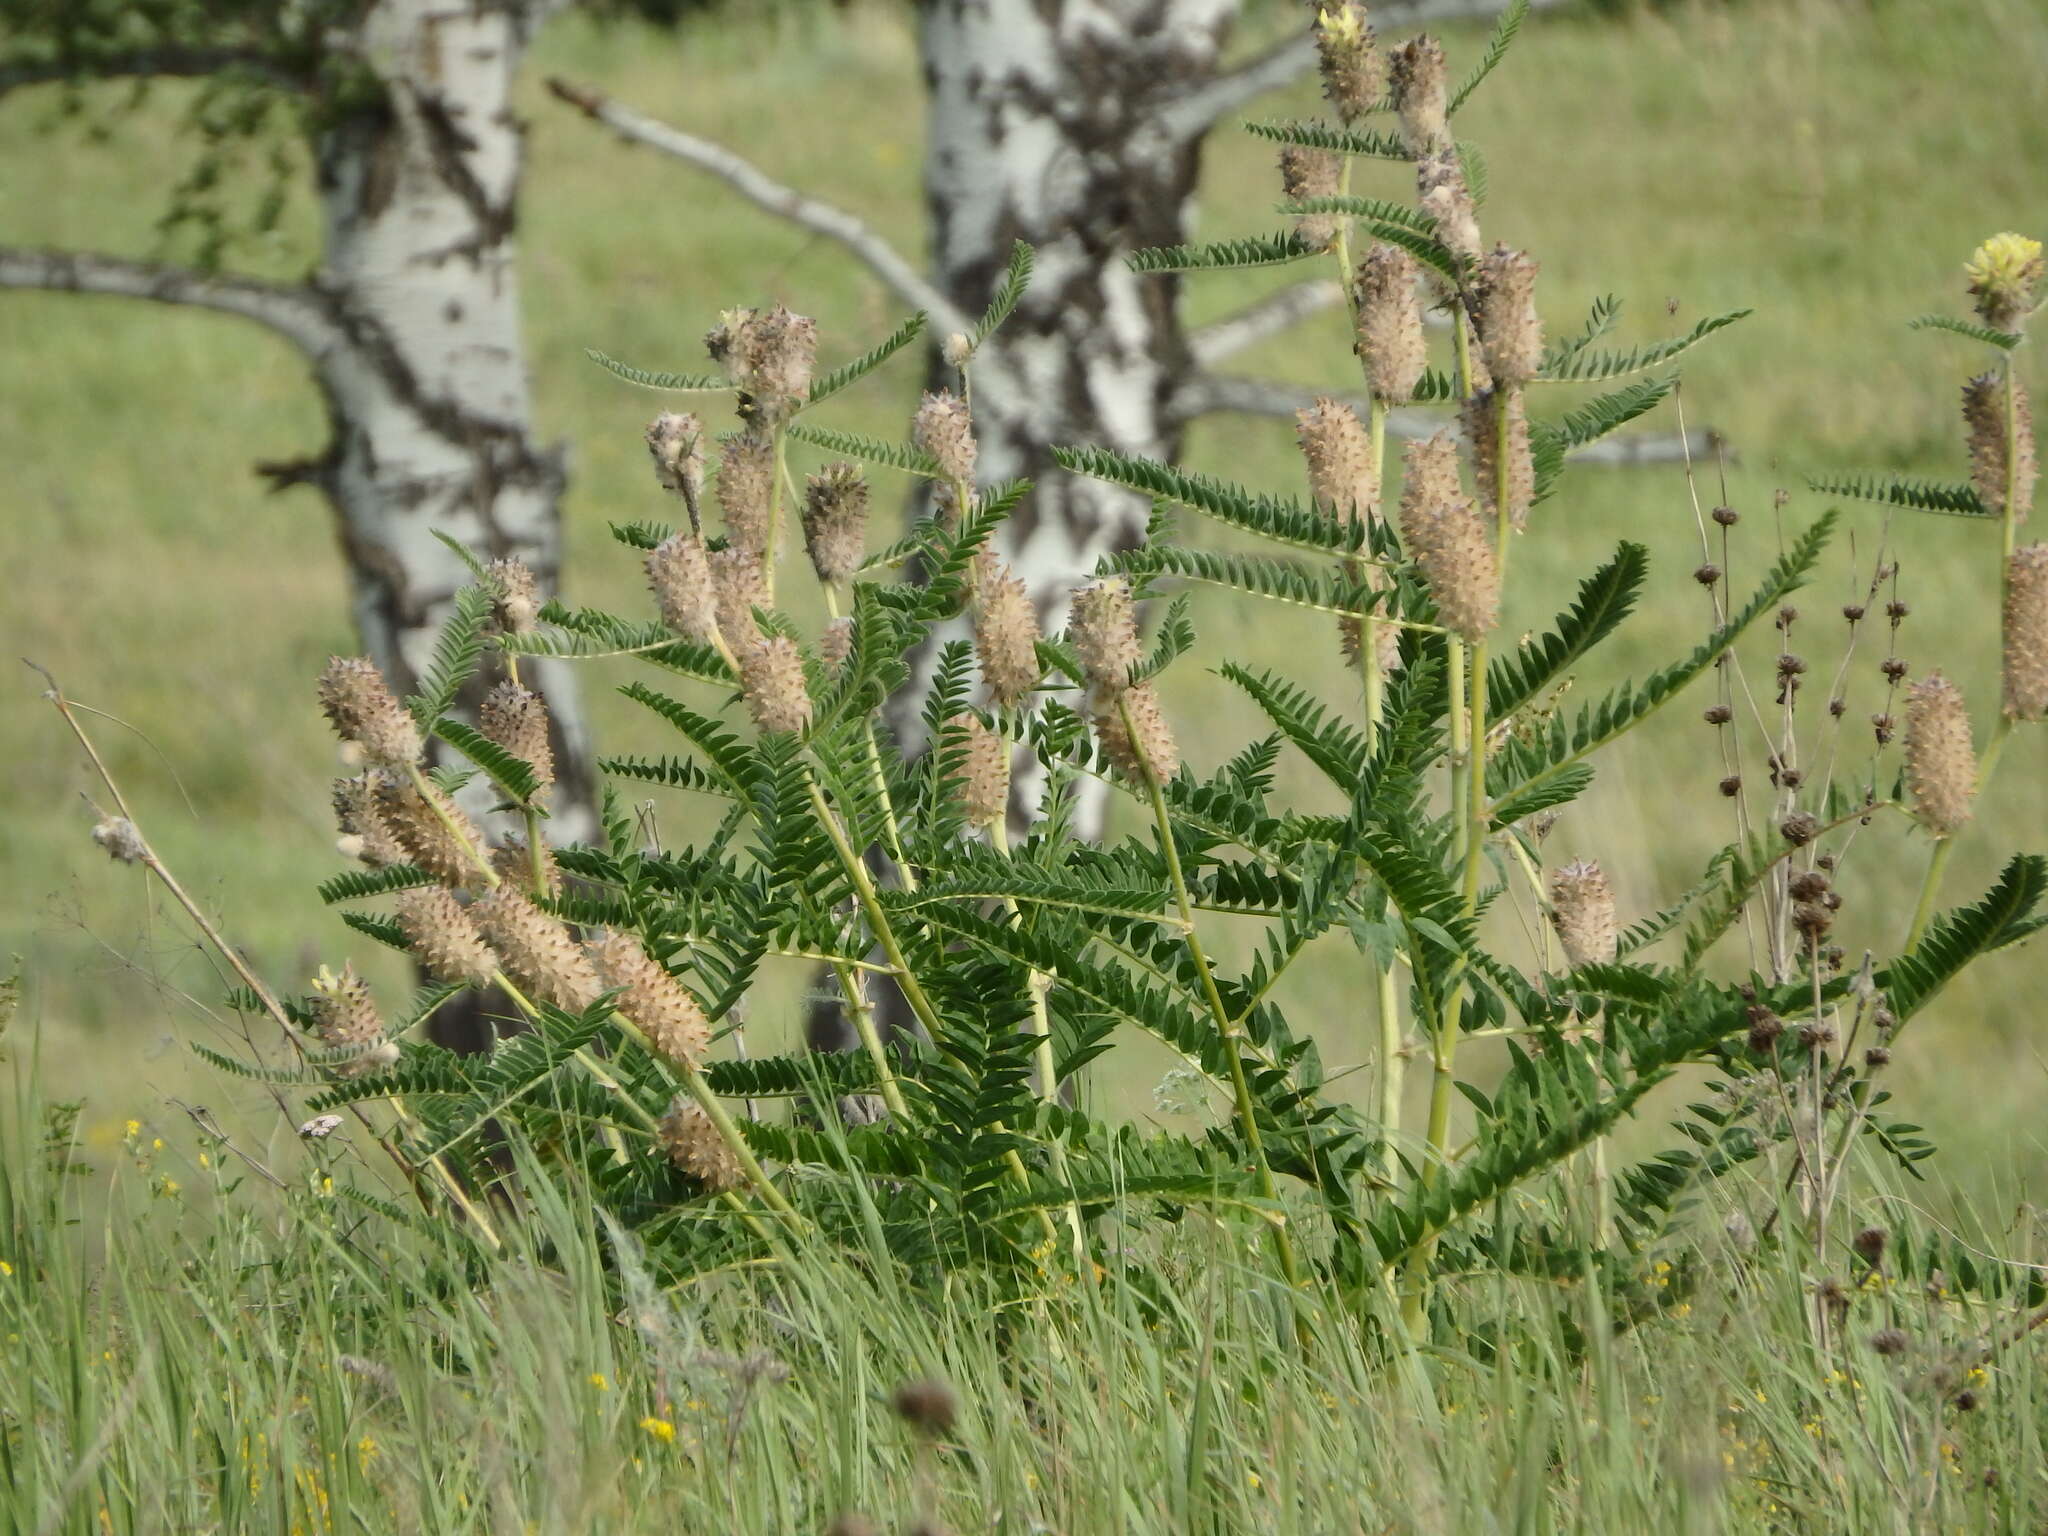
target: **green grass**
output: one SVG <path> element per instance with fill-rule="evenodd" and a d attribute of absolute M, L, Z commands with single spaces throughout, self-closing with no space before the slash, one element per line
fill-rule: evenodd
<path fill-rule="evenodd" d="M 1625 344 L 1742 304 L 1759 313 L 1687 361 L 1685 413 L 1729 434 L 1727 464 L 1703 467 L 1700 495 L 1745 511 L 1732 578 L 1740 587 L 1822 503 L 1800 490 L 1806 472 L 1869 467 L 1957 475 L 1955 391 L 1971 363 L 1961 342 L 1905 332 L 1911 315 L 1961 305 L 1959 262 L 1984 233 L 2038 219 L 2048 187 L 2048 25 L 2021 1 L 1850 9 L 1812 3 L 1685 9 L 1618 23 L 1540 16 L 1461 125 L 1486 150 L 1493 189 L 1482 223 L 1543 258 L 1545 309 L 1561 331 L 1602 291 L 1626 298 Z M 333 866 L 324 792 L 333 757 L 309 697 L 319 659 L 349 645 L 339 571 L 323 508 L 309 493 L 267 497 L 247 466 L 316 445 L 322 425 L 300 365 L 282 345 L 233 322 L 110 300 L 0 296 L 0 461 L 9 466 L 0 565 L 10 573 L 6 648 L 51 666 L 72 693 L 129 723 L 99 733 L 153 838 L 269 977 L 293 987 L 319 962 L 365 951 L 308 893 Z M 568 575 L 574 594 L 628 607 L 637 573 L 604 526 L 658 512 L 637 429 L 656 401 L 591 367 L 584 346 L 651 366 L 694 367 L 707 318 L 723 304 L 774 295 L 820 316 L 833 362 L 886 333 L 898 305 L 832 250 L 678 167 L 626 149 L 543 98 L 534 82 L 558 69 L 725 138 L 796 184 L 821 189 L 892 231 L 918 228 L 916 66 L 900 15 L 881 8 L 851 22 L 663 38 L 566 20 L 543 38 L 526 97 L 536 127 L 524 222 L 525 285 L 543 429 L 575 444 Z M 224 986 L 177 916 L 88 845 L 87 772 L 27 673 L 0 697 L 13 794 L 0 823 L 0 950 L 21 950 L 52 1091 L 89 1092 L 94 1136 L 174 1090 L 264 1113 L 262 1099 L 187 1063 L 184 1038 L 232 1039 L 200 1015 Z M 1910 1107 L 1956 1149 L 1947 1176 L 1978 1195 L 2048 1167 L 2038 1113 L 2044 1065 L 2031 1024 L 2038 955 L 2003 956 L 1955 990 L 1919 1039 Z M 26 95 L 0 113 L 0 218 L 10 238 L 141 251 L 185 148 L 165 133 L 176 95 L 168 91 L 96 145 Z M 1521 546 L 1508 634 L 1535 627 L 1619 537 L 1645 540 L 1658 563 L 1629 659 L 1651 666 L 1703 629 L 1693 511 L 1682 473 L 1651 470 L 1576 474 Z M 1730 831 L 1695 698 L 1632 743 L 1552 846 L 1624 867 L 1623 909 L 1646 912 L 1681 890 Z M 1988 723 L 1993 673 L 1990 530 L 1931 520 L 1898 527 L 1907 658 L 1959 675 Z M 1955 900 L 1982 886 L 2008 846 L 2037 843 L 2048 805 L 2039 737 L 2020 740 L 1950 876 Z M 1349 694 L 1322 624 L 1212 598 L 1196 610 L 1213 644 L 1258 666 L 1326 655 L 1325 695 Z M 1208 238 L 1271 227 L 1271 147 L 1223 130 L 1207 156 L 1200 233 Z M 1297 1015 L 1326 1018 L 1324 1056 L 1338 1067 L 1366 1059 L 1354 956 L 1327 940 L 1289 982 Z M 1923 849 L 1883 826 L 1861 844 L 1843 932 L 1902 925 Z M 1197 432 L 1193 462 L 1257 485 L 1291 484 L 1296 472 L 1286 426 L 1229 419 Z M 1168 678 L 1168 706 L 1211 724 L 1187 748 L 1206 765 L 1259 729 L 1248 705 L 1220 680 L 1184 669 Z M 1240 361 L 1245 370 L 1342 383 L 1340 324 L 1328 316 Z M 833 409 L 842 424 L 897 436 L 916 372 L 904 366 Z M 1851 571 L 1842 563 L 1802 603 L 1815 676 L 1831 672 Z M 790 1034 L 803 971 L 774 973 L 753 1012 L 764 1045 Z M 596 725 L 607 746 L 633 750 L 639 723 L 592 672 Z M 1195 318 L 1221 313 L 1276 278 L 1193 285 Z M 304 208 L 256 267 L 290 273 L 308 259 Z M 1150 1113 L 1150 1077 L 1138 1070 L 1099 1088 L 1113 1108 Z M 1876 653 L 1857 656 L 1849 721 L 1877 708 Z M 1866 507 L 1851 518 L 1866 567 L 1882 520 Z M 662 827 L 686 835 L 692 808 L 663 803 Z M 1307 84 L 1260 115 L 1309 110 Z M 1472 55 L 1478 34 L 1458 31 L 1453 60 Z"/>

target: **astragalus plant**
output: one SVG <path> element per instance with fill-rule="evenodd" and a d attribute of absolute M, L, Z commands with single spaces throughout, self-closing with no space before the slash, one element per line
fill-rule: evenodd
<path fill-rule="evenodd" d="M 1859 1157 L 1922 1158 L 1927 1145 L 1885 1107 L 1908 1028 L 1965 964 L 2034 933 L 2048 865 L 2021 854 L 1981 898 L 1943 912 L 1937 880 L 1981 778 L 1961 695 L 1933 670 L 1909 684 L 1882 535 L 1840 657 L 1810 668 L 1792 595 L 1821 566 L 1837 514 L 1793 527 L 1736 591 L 1739 511 L 1695 509 L 1703 563 L 1666 580 L 1709 616 L 1696 646 L 1597 698 L 1566 691 L 1652 582 L 1645 548 L 1627 542 L 1589 573 L 1549 629 L 1518 642 L 1499 628 L 1521 540 L 1554 537 L 1568 516 L 1570 455 L 1667 399 L 1676 356 L 1741 314 L 1626 352 L 1602 347 L 1614 301 L 1571 330 L 1546 315 L 1537 257 L 1483 236 L 1483 161 L 1452 129 L 1523 19 L 1512 7 L 1476 68 L 1455 88 L 1433 38 L 1383 51 L 1356 0 L 1315 13 L 1330 118 L 1250 126 L 1282 147 L 1283 233 L 1133 255 L 1137 275 L 1323 261 L 1343 280 L 1360 388 L 1300 414 L 1307 494 L 1268 493 L 1091 447 L 1061 462 L 1156 499 L 1151 539 L 1106 561 L 1054 636 L 998 551 L 1031 486 L 976 482 L 974 354 L 1031 278 L 1020 249 L 977 331 L 944 341 L 958 386 L 926 395 L 902 444 L 823 426 L 821 406 L 919 337 L 921 316 L 839 371 L 815 371 L 816 327 L 783 308 L 729 311 L 707 338 L 719 376 L 614 372 L 717 401 L 716 420 L 667 413 L 647 430 L 666 518 L 616 526 L 651 587 L 642 613 L 537 606 L 516 566 L 478 567 L 422 694 L 402 706 L 364 663 L 335 661 L 321 684 L 327 712 L 362 764 L 335 792 L 358 869 L 327 884 L 357 932 L 411 952 L 435 983 L 389 1028 L 351 971 L 328 978 L 301 1015 L 328 1081 L 311 1107 L 401 1105 L 408 1164 L 517 1207 L 494 1151 L 510 1140 L 566 1164 L 672 1274 L 769 1255 L 788 1242 L 843 1244 L 929 1277 L 963 1265 L 1082 1279 L 1145 1243 L 1147 1226 L 1204 1212 L 1267 1243 L 1275 1295 L 1300 1297 L 1306 1339 L 1353 1303 L 1418 1339 L 1455 1324 L 1463 1278 L 1511 1272 L 1595 1283 L 1623 1317 L 1686 1293 L 1669 1279 L 1703 1191 L 1740 1187 L 1720 1214 L 1742 1243 L 1804 1245 L 1817 1338 L 1842 1325 L 1855 1275 L 1941 1272 L 1947 1287 L 2009 1296 L 2026 1278 L 1900 1226 L 1884 1231 L 1839 1215 Z M 2000 371 L 1970 386 L 1974 492 L 1901 489 L 1892 499 L 2004 523 L 2008 699 L 1994 742 L 2043 709 L 2042 560 L 2011 537 L 2033 489 L 2031 431 L 2015 363 L 2040 276 L 2037 245 L 2000 236 L 1970 269 Z M 1685 695 L 1717 735 L 1732 840 L 1662 911 L 1616 909 L 1652 852 L 1566 822 L 1577 857 L 1551 865 L 1544 834 L 1588 788 L 1607 749 Z M 658 846 L 613 804 L 601 844 L 548 848 L 546 726 L 517 669 L 540 655 L 627 670 L 652 744 L 606 762 L 612 779 L 706 796 L 720 814 L 698 842 Z M 1160 672 L 1199 657 L 1193 592 L 1322 612 L 1356 682 L 1320 699 L 1297 677 L 1207 658 L 1271 723 L 1255 740 L 1219 742 L 1157 691 Z M 1357 995 L 1377 1011 L 1376 1089 L 1361 1107 L 1326 1079 L 1321 1022 L 1288 1017 L 1280 984 L 1313 941 L 1348 933 Z M 768 963 L 823 967 L 860 1032 L 858 1052 L 743 1057 L 730 1038 L 741 1004 Z M 1086 1108 L 1129 1028 L 1165 1043 L 1222 1108 L 1206 1136 L 1107 1123 Z M 464 1058 L 421 1041 L 417 1022 L 452 990 L 478 985 L 510 999 L 496 1050 Z M 1670 1149 L 1626 1165 L 1608 1143 L 1658 1085 L 1689 1071 L 1698 1090 Z M 1912 816 L 1934 845 L 1926 902 L 1855 857 L 1862 828 Z M 935 481 L 934 513 L 893 543 L 871 537 L 869 472 Z M 1135 831 L 1100 845 L 1070 836 L 1069 806 L 1089 778 L 1116 785 Z M 880 713 L 938 629 L 918 743 L 889 740 Z M 1866 732 L 1842 702 L 1851 665 L 1877 666 L 1901 699 Z M 468 726 L 447 712 L 488 646 L 512 674 Z M 814 576 L 830 621 L 800 629 L 777 595 Z M 1328 782 L 1298 805 L 1275 792 L 1284 754 Z M 1441 429 L 1386 449 L 1393 410 L 1440 412 Z M 1748 677 L 1737 641 L 1774 624 L 1770 676 Z M 1428 1074 L 1427 1116 L 1402 1123 L 1404 1063 Z M 1223 525 L 1216 547 L 1174 536 L 1181 511 Z M 429 738 L 472 766 L 426 767 Z M 877 1023 L 891 989 L 910 1025 Z"/>

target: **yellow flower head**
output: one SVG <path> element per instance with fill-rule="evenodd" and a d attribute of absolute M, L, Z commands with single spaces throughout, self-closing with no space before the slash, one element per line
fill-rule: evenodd
<path fill-rule="evenodd" d="M 1362 18 L 1356 8 L 1341 4 L 1335 11 L 1318 9 L 1317 27 L 1320 34 L 1331 43 L 1339 45 L 1355 45 L 1362 40 L 1363 30 Z"/>
<path fill-rule="evenodd" d="M 664 1442 L 673 1442 L 676 1432 L 672 1422 L 650 1416 L 639 1421 L 639 1428 L 654 1438 Z"/>
<path fill-rule="evenodd" d="M 1992 327 L 2009 330 L 2015 328 L 2031 307 L 2034 289 L 2044 272 L 2043 246 L 2040 241 L 2007 231 L 1990 237 L 1972 254 L 1965 266 L 1970 291 L 1978 300 L 1978 312 Z"/>
<path fill-rule="evenodd" d="M 592 1389 L 600 1392 L 609 1390 L 610 1383 L 603 1372 L 592 1372 L 588 1378 L 588 1382 Z"/>

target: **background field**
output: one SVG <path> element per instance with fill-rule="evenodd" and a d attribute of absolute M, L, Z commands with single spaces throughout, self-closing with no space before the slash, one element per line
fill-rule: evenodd
<path fill-rule="evenodd" d="M 1726 466 L 1703 465 L 1700 496 L 1744 511 L 1733 575 L 1739 588 L 1825 503 L 1802 490 L 1808 472 L 1891 468 L 1952 477 L 1962 472 L 1954 399 L 1974 360 L 1963 342 L 1907 333 L 1910 316 L 1962 306 L 1960 262 L 1988 232 L 2048 229 L 2048 22 L 2029 0 L 1792 3 L 1608 18 L 1544 15 L 1462 125 L 1486 150 L 1492 186 L 1484 227 L 1543 258 L 1545 312 L 1561 332 L 1602 292 L 1625 299 L 1624 343 L 1648 339 L 1743 304 L 1757 315 L 1686 359 L 1685 416 L 1728 434 Z M 335 867 L 325 801 L 333 750 L 311 701 L 310 679 L 326 654 L 350 645 L 326 510 L 310 493 L 266 497 L 248 465 L 319 444 L 317 399 L 287 349 L 235 321 L 115 301 L 0 294 L 0 650 L 50 666 L 72 694 L 128 722 L 99 736 L 164 854 L 280 986 L 366 946 L 314 903 L 311 883 Z M 635 605 L 636 567 L 605 524 L 659 512 L 637 430 L 655 404 L 584 362 L 585 345 L 656 366 L 696 367 L 697 338 L 720 306 L 779 298 L 820 317 L 831 357 L 851 356 L 889 328 L 897 305 L 834 249 L 746 206 L 706 179 L 619 145 L 542 97 L 540 76 L 560 70 L 736 145 L 776 173 L 915 238 L 922 103 L 902 10 L 876 3 L 821 22 L 698 27 L 682 38 L 567 19 L 547 32 L 528 77 L 533 161 L 525 208 L 525 285 L 542 425 L 575 446 L 567 580 L 575 597 Z M 177 1091 L 226 1107 L 237 1090 L 189 1062 L 180 1043 L 222 988 L 178 921 L 88 844 L 87 773 L 25 670 L 1 687 L 0 951 L 23 954 L 29 995 L 12 1046 L 37 1023 L 50 1089 L 89 1094 L 100 1136 Z M 2039 947 L 1992 961 L 1951 994 L 1910 1047 L 1911 1107 L 1955 1151 L 1947 1175 L 1995 1209 L 2048 1168 Z M 97 139 L 27 92 L 0 109 L 0 238 L 143 252 L 184 155 L 168 90 Z M 1658 563 L 1625 660 L 1650 666 L 1703 630 L 1694 511 L 1680 470 L 1575 473 L 1520 546 L 1510 634 L 1539 626 L 1620 537 L 1646 541 Z M 1671 710 L 1557 829 L 1557 849 L 1648 872 L 1621 889 L 1624 911 L 1645 912 L 1676 896 L 1731 831 L 1700 695 Z M 1961 678 L 1984 728 L 1993 702 L 1996 534 L 1989 528 L 1919 520 L 1897 528 L 1908 660 Z M 2004 850 L 2048 844 L 2043 739 L 2022 736 L 1950 875 L 1953 900 L 1980 887 Z M 1884 519 L 1863 506 L 1822 582 L 1802 598 L 1809 743 L 1843 635 L 1836 609 L 1866 580 Z M 1326 698 L 1350 693 L 1321 623 L 1211 597 L 1196 608 L 1211 648 L 1267 664 L 1327 656 Z M 1267 229 L 1274 192 L 1268 148 L 1226 129 L 1211 142 L 1201 206 L 1204 236 Z M 1352 952 L 1332 939 L 1292 981 L 1335 1064 L 1361 1060 L 1367 1026 Z M 1183 665 L 1167 689 L 1191 759 L 1211 766 L 1260 728 L 1248 704 L 1220 680 Z M 1923 852 L 1882 825 L 1857 844 L 1844 927 L 1903 922 Z M 1296 471 L 1285 425 L 1224 418 L 1196 434 L 1193 462 L 1258 486 L 1290 484 Z M 1242 360 L 1245 370 L 1337 384 L 1347 377 L 1340 323 L 1328 316 Z M 914 399 L 916 368 L 900 365 L 834 419 L 894 436 Z M 586 673 L 602 744 L 635 751 L 650 733 L 598 672 Z M 1868 647 L 1852 667 L 1845 761 L 1858 762 L 1883 685 Z M 753 1010 L 764 1045 L 792 1027 L 802 974 L 776 974 Z M 304 208 L 279 240 L 241 258 L 261 271 L 297 272 L 309 258 Z M 1188 302 L 1199 320 L 1284 277 L 1197 285 Z M 1139 1068 L 1102 1089 L 1125 1108 L 1150 1113 L 1152 1077 Z M 662 804 L 662 826 L 686 834 L 691 807 Z M 1307 84 L 1259 115 L 1307 109 Z M 1478 34 L 1456 30 L 1453 59 L 1472 56 Z"/>

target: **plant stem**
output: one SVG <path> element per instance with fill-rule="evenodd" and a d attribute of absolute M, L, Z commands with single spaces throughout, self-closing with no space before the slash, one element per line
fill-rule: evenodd
<path fill-rule="evenodd" d="M 779 421 L 771 430 L 771 439 L 774 471 L 771 477 L 769 511 L 762 556 L 764 607 L 774 608 L 776 569 L 783 517 L 783 483 L 788 476 L 785 463 L 786 441 L 784 425 Z"/>

